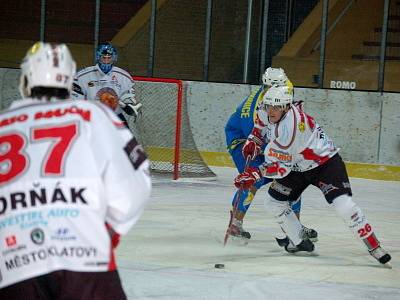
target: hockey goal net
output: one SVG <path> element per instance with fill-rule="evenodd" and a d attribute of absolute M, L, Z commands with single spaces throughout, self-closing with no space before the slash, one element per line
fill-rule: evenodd
<path fill-rule="evenodd" d="M 157 78 L 137 77 L 133 77 L 135 81 L 136 97 L 143 104 L 142 113 L 135 124 L 129 119 L 129 126 L 136 135 L 138 140 L 144 147 L 151 161 L 151 169 L 157 173 L 172 174 L 173 179 L 177 179 L 183 177 L 214 177 L 216 176 L 206 164 L 200 154 L 197 148 L 191 131 L 183 85 L 181 80 Z"/>

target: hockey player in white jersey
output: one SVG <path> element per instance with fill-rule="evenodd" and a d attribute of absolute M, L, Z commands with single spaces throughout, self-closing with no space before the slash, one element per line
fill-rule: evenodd
<path fill-rule="evenodd" d="M 228 150 L 239 173 L 243 172 L 246 164 L 246 158 L 250 155 L 251 159 L 249 166 L 260 166 L 264 161 L 264 157 L 260 151 L 254 158 L 256 143 L 245 143 L 250 133 L 252 132 L 256 118 L 258 108 L 267 89 L 274 85 L 286 85 L 293 90 L 293 85 L 286 75 L 283 69 L 268 67 L 262 76 L 262 86 L 257 90 L 244 99 L 227 121 L 225 128 L 226 141 Z M 243 220 L 252 202 L 257 191 L 263 186 L 269 184 L 273 180 L 265 177 L 247 190 L 238 189 L 232 199 L 231 217 L 227 233 L 231 236 L 242 239 L 246 243 L 251 236 L 250 233 L 243 228 Z M 313 229 L 305 227 L 303 231 L 312 241 L 317 241 L 318 233 Z M 292 209 L 299 218 L 300 216 L 301 202 L 300 198 L 292 202 Z M 285 235 L 276 238 L 278 244 L 282 246 L 286 244 L 288 240 L 286 235 Z"/>
<path fill-rule="evenodd" d="M 67 47 L 63 44 L 49 44 L 40 42 L 31 47 L 21 65 L 20 91 L 24 99 L 13 102 L 9 109 L 0 113 L 0 237 L 2 251 L 0 265 L 0 299 L 126 299 L 115 264 L 114 251 L 119 236 L 127 233 L 141 215 L 148 200 L 151 189 L 151 180 L 148 173 L 149 162 L 142 148 L 117 116 L 105 105 L 91 101 L 69 100 L 75 68 L 75 64 Z"/>
<path fill-rule="evenodd" d="M 315 121 L 312 117 L 306 114 L 301 107 L 293 104 L 293 96 L 285 85 L 280 87 L 275 86 L 268 90 L 263 97 L 261 109 L 259 110 L 252 134 L 258 135 L 256 140 L 264 141 L 268 143 L 264 151 L 265 163 L 257 168 L 250 167 L 235 178 L 235 185 L 249 187 L 264 177 L 275 178 L 268 191 L 268 196 L 265 204 L 268 212 L 272 213 L 276 221 L 286 233 L 291 241 L 285 248 L 288 252 L 306 251 L 311 252 L 315 249 L 311 240 L 301 239 L 301 225 L 288 204 L 288 200 L 298 198 L 309 185 L 313 185 L 320 189 L 328 203 L 345 222 L 354 233 L 365 245 L 372 256 L 382 264 L 390 262 L 391 256 L 383 250 L 374 232 L 373 228 L 360 208 L 352 199 L 352 193 L 345 165 L 332 140 Z M 265 135 L 260 136 L 261 128 Z M 248 141 L 252 142 L 251 136 Z"/>
<path fill-rule="evenodd" d="M 118 57 L 117 50 L 108 42 L 99 44 L 96 50 L 96 65 L 85 68 L 79 71 L 74 78 L 73 85 L 73 91 L 72 95 L 73 99 L 79 99 L 98 100 L 110 107 L 123 121 L 127 126 L 128 124 L 122 112 L 123 110 L 127 115 L 132 116 L 135 122 L 141 110 L 142 104 L 137 101 L 135 91 L 135 84 L 130 74 L 126 71 L 114 65 L 117 61 Z"/>

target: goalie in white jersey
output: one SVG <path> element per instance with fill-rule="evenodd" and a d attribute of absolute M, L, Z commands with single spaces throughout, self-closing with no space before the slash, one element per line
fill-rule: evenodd
<path fill-rule="evenodd" d="M 309 185 L 313 185 L 320 189 L 328 203 L 347 224 L 350 228 L 366 246 L 370 254 L 381 263 L 386 264 L 392 257 L 382 249 L 372 227 L 359 207 L 352 199 L 352 193 L 345 165 L 333 142 L 312 117 L 303 112 L 302 106 L 293 104 L 293 95 L 286 86 L 274 86 L 265 93 L 253 130 L 246 143 L 256 143 L 253 148 L 258 152 L 262 145 L 256 141 L 264 141 L 268 143 L 264 151 L 265 163 L 257 168 L 250 167 L 235 178 L 235 186 L 250 187 L 264 177 L 275 178 L 268 191 L 268 197 L 265 204 L 268 212 L 273 213 L 274 218 L 288 236 L 291 241 L 285 248 L 290 253 L 301 251 L 313 252 L 314 248 L 313 244 L 310 240 L 301 238 L 301 231 L 302 227 L 289 205 L 290 199 L 297 199 Z"/>
<path fill-rule="evenodd" d="M 133 117 L 135 122 L 141 109 L 142 104 L 137 101 L 135 91 L 135 84 L 130 74 L 126 71 L 114 65 L 117 61 L 118 57 L 117 50 L 108 42 L 99 44 L 96 50 L 96 65 L 85 68 L 79 71 L 74 77 L 72 99 L 84 99 L 100 101 L 110 107 L 128 127 L 128 124 L 122 112 L 123 111 L 128 115 Z"/>
<path fill-rule="evenodd" d="M 2 246 L 0 269 L 0 299 L 126 299 L 115 264 L 114 252 L 119 235 L 126 234 L 142 214 L 151 190 L 151 180 L 149 176 L 149 163 L 143 150 L 129 131 L 112 111 L 102 104 L 88 101 L 68 100 L 72 87 L 72 79 L 75 72 L 75 64 L 68 49 L 64 44 L 58 45 L 39 42 L 30 48 L 21 66 L 21 77 L 20 90 L 24 99 L 13 102 L 10 108 L 0 113 L 0 239 Z"/>

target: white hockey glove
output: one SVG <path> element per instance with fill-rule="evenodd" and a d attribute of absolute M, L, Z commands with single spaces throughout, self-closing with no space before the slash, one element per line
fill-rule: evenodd
<path fill-rule="evenodd" d="M 134 118 L 134 122 L 136 122 L 137 118 L 141 112 L 141 110 L 142 104 L 137 102 L 135 99 L 133 94 L 128 93 L 128 94 L 123 95 L 119 101 L 119 105 L 124 112 L 128 115 L 133 117 Z"/>

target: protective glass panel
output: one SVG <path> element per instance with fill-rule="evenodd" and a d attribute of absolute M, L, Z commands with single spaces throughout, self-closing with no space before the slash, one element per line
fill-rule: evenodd
<path fill-rule="evenodd" d="M 45 42 L 52 42 L 77 43 L 89 44 L 93 44 L 94 34 L 95 6 L 95 1 L 86 1 L 73 0 L 69 1 L 46 1 L 46 13 Z"/>
<path fill-rule="evenodd" d="M 210 54 L 209 81 L 220 82 L 232 82 L 239 83 L 244 82 L 243 74 L 244 70 L 245 50 L 247 23 L 248 5 L 248 1 L 232 1 L 230 2 L 218 0 L 213 2 L 211 39 L 210 44 Z M 249 60 L 256 60 L 258 53 L 258 37 L 252 29 L 250 40 Z M 253 12 L 251 21 L 252 25 L 258 26 L 258 18 L 255 17 L 254 13 L 260 10 L 256 8 L 258 1 L 253 1 Z M 251 77 L 258 70 L 257 65 L 253 63 L 253 66 L 249 68 L 248 73 Z"/>
<path fill-rule="evenodd" d="M 385 60 L 384 86 L 384 90 L 387 91 L 400 92 L 400 28 L 400 1 L 391 0 L 389 8 L 389 15 L 387 33 L 386 53 Z M 376 29 L 380 32 L 382 31 L 381 26 Z"/>
<path fill-rule="evenodd" d="M 328 23 L 327 29 L 325 67 L 324 88 L 355 90 L 377 90 L 378 86 L 379 58 L 381 42 L 381 36 L 383 9 L 383 1 L 338 1 L 330 3 Z"/>
<path fill-rule="evenodd" d="M 315 0 L 288 0 L 286 1 L 269 1 L 268 27 L 267 44 L 267 53 L 266 66 L 279 67 L 284 69 L 288 77 L 295 86 L 308 87 L 315 87 L 318 85 L 319 63 L 319 50 L 315 48 L 320 39 L 321 20 L 322 12 L 322 2 Z"/>
<path fill-rule="evenodd" d="M 40 1 L 7 0 L 2 0 L 1 3 L 3 14 L 0 20 L 0 50 L 1 56 L 0 63 L 0 67 L 9 68 L 18 68 L 22 59 L 26 53 L 27 49 L 36 41 L 40 39 L 40 28 L 41 8 Z"/>
<path fill-rule="evenodd" d="M 70 1 L 46 1 L 45 38 L 46 42 L 66 43 L 69 47 L 74 58 L 77 63 L 78 69 L 89 66 L 93 63 L 93 52 L 95 16 L 95 1 L 86 1 L 72 0 Z"/>
<path fill-rule="evenodd" d="M 205 24 L 206 16 L 207 1 L 199 1 L 183 0 L 181 1 L 165 1 L 160 4 L 157 11 L 157 15 L 155 37 L 155 45 L 154 76 L 187 80 L 188 79 L 201 80 L 203 75 L 204 45 Z"/>

